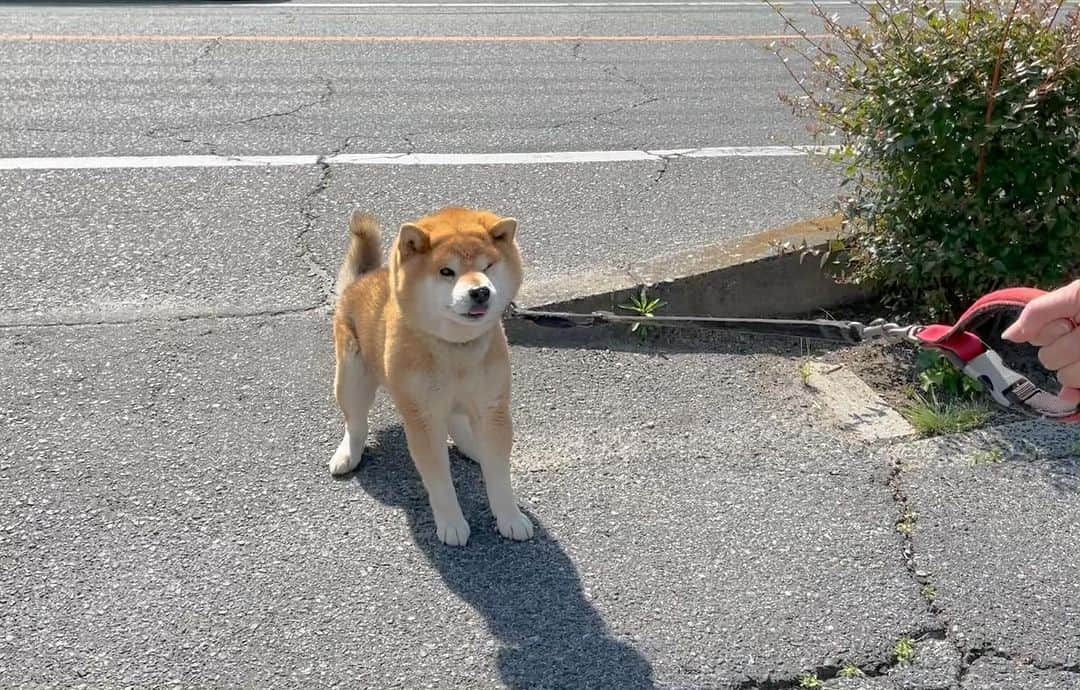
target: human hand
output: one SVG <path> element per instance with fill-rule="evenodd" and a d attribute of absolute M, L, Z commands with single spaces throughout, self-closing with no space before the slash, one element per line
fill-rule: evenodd
<path fill-rule="evenodd" d="M 1026 342 L 1039 347 L 1039 360 L 1047 369 L 1057 372 L 1057 378 L 1063 387 L 1059 397 L 1067 401 L 1080 403 L 1080 327 L 1080 279 L 1070 284 L 1032 300 L 1024 309 L 1017 321 L 1003 332 L 1002 337 L 1007 340 L 1020 343 Z"/>

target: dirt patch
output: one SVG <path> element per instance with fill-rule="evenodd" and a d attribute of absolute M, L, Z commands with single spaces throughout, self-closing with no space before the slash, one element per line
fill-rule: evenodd
<path fill-rule="evenodd" d="M 892 407 L 899 410 L 911 401 L 917 378 L 916 361 L 917 349 L 907 344 L 868 344 L 855 347 L 837 349 L 822 353 L 818 358 L 822 361 L 844 365 L 865 382 Z"/>

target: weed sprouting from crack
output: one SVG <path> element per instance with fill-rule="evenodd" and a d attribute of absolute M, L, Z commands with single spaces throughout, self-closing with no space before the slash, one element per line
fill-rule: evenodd
<path fill-rule="evenodd" d="M 908 507 L 907 507 L 896 524 L 896 531 L 908 538 L 913 534 L 917 523 L 918 515 Z"/>
<path fill-rule="evenodd" d="M 668 304 L 659 298 L 650 298 L 647 293 L 647 289 L 643 285 L 638 296 L 632 296 L 630 304 L 618 305 L 618 308 L 630 311 L 639 316 L 643 317 L 643 321 L 633 323 L 630 330 L 645 340 L 651 332 L 647 319 L 653 318 L 656 312 Z"/>
<path fill-rule="evenodd" d="M 850 663 L 844 665 L 838 673 L 838 677 L 843 678 L 856 678 L 865 676 L 865 673 L 858 667 Z"/>
<path fill-rule="evenodd" d="M 910 664 L 914 661 L 916 649 L 915 642 L 911 637 L 902 637 L 896 643 L 893 648 L 893 659 L 898 664 Z"/>

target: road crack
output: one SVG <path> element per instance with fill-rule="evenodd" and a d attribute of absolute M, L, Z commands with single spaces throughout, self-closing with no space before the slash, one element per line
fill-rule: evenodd
<path fill-rule="evenodd" d="M 215 143 L 194 138 L 191 136 L 182 135 L 177 133 L 186 128 L 179 126 L 158 126 L 144 132 L 141 136 L 153 139 L 172 139 L 181 143 L 197 145 L 203 147 L 212 155 L 222 155 L 217 152 Z"/>
<path fill-rule="evenodd" d="M 572 47 L 571 53 L 573 58 L 585 65 L 599 67 L 601 72 L 610 79 L 620 84 L 628 85 L 640 92 L 638 99 L 631 103 L 588 115 L 583 115 L 563 121 L 549 127 L 554 130 L 572 124 L 591 121 L 602 124 L 617 124 L 606 119 L 660 100 L 659 96 L 655 95 L 651 88 L 634 78 L 623 74 L 614 63 L 607 63 L 595 62 L 583 55 L 584 42 L 575 42 Z"/>
<path fill-rule="evenodd" d="M 915 552 L 913 535 L 918 526 L 918 514 L 914 509 L 902 485 L 903 463 L 901 459 L 894 458 L 889 472 L 888 485 L 898 512 L 894 525 L 901 544 L 903 562 L 913 582 L 918 588 L 919 595 L 925 602 L 928 610 L 939 623 L 939 629 L 934 631 L 935 635 L 951 643 L 960 659 L 955 680 L 958 686 L 970 665 L 963 640 L 958 637 L 946 612 L 936 601 L 937 588 L 932 579 L 932 574 L 919 568 L 915 560 Z"/>
<path fill-rule="evenodd" d="M 212 39 L 198 51 L 190 63 L 190 67 L 193 69 L 198 70 L 202 60 L 206 58 L 222 44 L 222 37 L 219 36 Z"/>
<path fill-rule="evenodd" d="M 319 277 L 322 283 L 322 305 L 327 306 L 333 302 L 335 271 L 331 271 L 319 258 L 311 246 L 310 237 L 320 216 L 315 207 L 316 200 L 325 193 L 332 179 L 333 169 L 329 160 L 341 153 L 350 146 L 353 136 L 347 136 L 337 148 L 318 157 L 316 164 L 320 169 L 320 174 L 316 183 L 302 200 L 300 210 L 303 219 L 302 226 L 294 238 L 297 248 L 297 254 L 307 265 L 311 275 Z"/>
<path fill-rule="evenodd" d="M 242 125 L 269 119 L 292 116 L 308 108 L 324 105 L 335 95 L 335 91 L 332 81 L 328 78 L 324 76 L 318 78 L 323 81 L 324 87 L 323 92 L 317 97 L 310 101 L 302 103 L 291 109 L 283 111 L 268 113 L 244 119 L 226 123 L 226 125 Z"/>
<path fill-rule="evenodd" d="M 285 307 L 273 307 L 251 310 L 230 309 L 151 314 L 141 314 L 137 313 L 119 314 L 111 317 L 77 318 L 35 321 L 31 320 L 0 320 L 0 331 L 30 329 L 91 327 L 136 324 L 180 323 L 185 321 L 272 317 L 301 314 L 325 310 L 326 303 L 310 305 Z"/>
<path fill-rule="evenodd" d="M 657 170 L 653 180 L 655 184 L 659 184 L 667 171 L 672 157 L 664 156 L 660 156 L 661 167 Z"/>
<path fill-rule="evenodd" d="M 978 661 L 985 658 L 996 658 L 1006 660 L 1012 663 L 1030 667 L 1037 670 L 1044 671 L 1080 674 L 1080 664 L 1051 664 L 1041 663 L 1031 657 L 1018 657 L 992 647 L 987 644 L 978 648 L 971 649 L 964 655 L 960 674 L 957 680 L 959 684 L 965 679 L 971 667 Z"/>

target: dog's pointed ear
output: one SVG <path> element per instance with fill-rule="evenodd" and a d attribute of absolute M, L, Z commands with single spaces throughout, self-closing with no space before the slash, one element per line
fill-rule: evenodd
<path fill-rule="evenodd" d="M 406 259 L 416 254 L 426 253 L 430 248 L 430 239 L 426 231 L 419 226 L 412 223 L 403 223 L 399 230 L 398 243 L 399 251 L 402 259 Z"/>
<path fill-rule="evenodd" d="M 517 220 L 513 218 L 503 218 L 493 225 L 488 231 L 493 240 L 497 242 L 502 241 L 512 241 L 515 236 L 518 224 Z"/>

